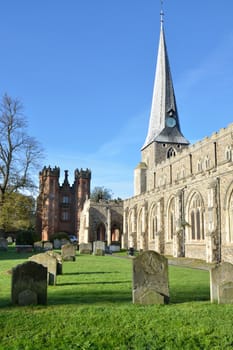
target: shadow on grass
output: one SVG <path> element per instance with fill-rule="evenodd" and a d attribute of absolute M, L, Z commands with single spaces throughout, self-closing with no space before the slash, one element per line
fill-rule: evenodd
<path fill-rule="evenodd" d="M 124 284 L 128 283 L 127 284 L 131 282 L 132 281 L 108 281 L 110 282 L 103 281 L 99 281 L 97 282 L 74 282 L 60 283 L 55 286 L 57 287 L 61 286 L 78 285 L 76 286 L 81 285 L 103 285 L 110 284 L 108 285 L 115 284 Z"/>
<path fill-rule="evenodd" d="M 48 300 L 48 305 L 75 304 L 94 304 L 99 305 L 97 304 L 113 303 L 111 304 L 120 303 L 132 303 L 132 297 L 131 290 L 127 291 L 114 291 L 81 291 L 78 293 L 70 293 L 70 291 L 56 291 L 56 293 L 52 295 L 49 295 Z"/>
<path fill-rule="evenodd" d="M 67 272 L 63 273 L 63 276 L 72 275 L 85 275 L 100 274 L 112 274 L 121 273 L 118 271 L 107 272 L 103 271 L 98 271 L 94 272 L 95 271 L 91 272 Z"/>

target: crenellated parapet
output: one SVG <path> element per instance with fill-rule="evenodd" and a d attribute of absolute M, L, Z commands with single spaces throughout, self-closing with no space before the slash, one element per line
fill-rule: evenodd
<path fill-rule="evenodd" d="M 78 169 L 75 170 L 74 177 L 75 175 L 75 180 L 80 179 L 89 179 L 90 181 L 91 177 L 91 170 L 87 168 L 85 169 L 87 170 L 85 170 L 81 168 L 80 170 Z"/>
<path fill-rule="evenodd" d="M 60 174 L 60 168 L 56 166 L 53 168 L 50 167 L 50 164 L 47 168 L 45 165 L 41 172 L 39 172 L 39 176 L 47 177 L 48 176 L 55 176 L 59 178 Z"/>

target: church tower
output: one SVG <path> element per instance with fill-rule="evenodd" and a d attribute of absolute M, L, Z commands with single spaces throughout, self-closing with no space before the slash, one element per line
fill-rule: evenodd
<path fill-rule="evenodd" d="M 155 174 L 155 169 L 158 164 L 167 159 L 173 157 L 185 147 L 189 146 L 189 142 L 186 140 L 181 131 L 173 84 L 172 79 L 166 45 L 164 30 L 164 15 L 161 9 L 161 23 L 159 44 L 153 94 L 151 110 L 148 131 L 146 139 L 141 151 L 141 156 L 142 160 L 136 168 L 134 174 L 134 192 L 135 196 L 152 189 L 151 184 L 154 180 L 149 179 L 152 173 Z"/>

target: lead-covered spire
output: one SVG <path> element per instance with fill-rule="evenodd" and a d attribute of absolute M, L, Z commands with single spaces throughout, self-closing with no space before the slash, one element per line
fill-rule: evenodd
<path fill-rule="evenodd" d="M 182 134 L 180 128 L 179 120 L 174 91 L 172 79 L 168 57 L 165 39 L 163 23 L 164 21 L 164 14 L 161 8 L 160 18 L 161 24 L 159 44 L 155 78 L 152 102 L 148 132 L 143 148 L 144 148 L 154 141 L 166 143 L 170 143 L 189 144 Z"/>

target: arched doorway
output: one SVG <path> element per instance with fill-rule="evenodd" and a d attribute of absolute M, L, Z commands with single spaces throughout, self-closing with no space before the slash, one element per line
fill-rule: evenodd
<path fill-rule="evenodd" d="M 100 223 L 97 227 L 97 240 L 100 241 L 106 241 L 106 229 L 104 224 L 102 223 Z"/>

